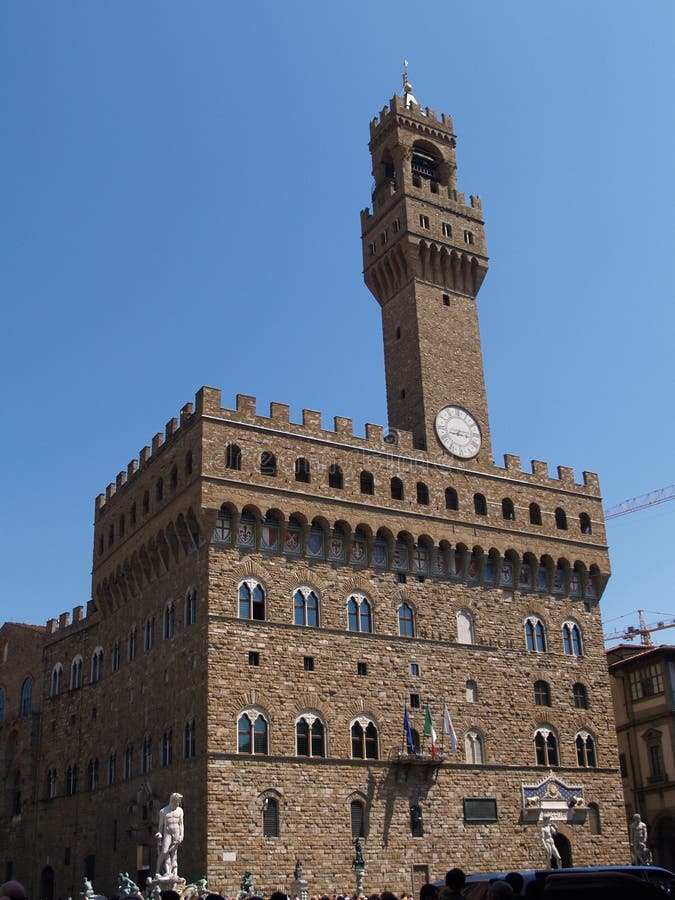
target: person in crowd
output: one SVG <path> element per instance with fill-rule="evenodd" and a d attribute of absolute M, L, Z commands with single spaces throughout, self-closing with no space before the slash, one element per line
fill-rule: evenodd
<path fill-rule="evenodd" d="M 506 897 L 512 897 L 514 893 L 512 886 L 504 880 L 498 880 L 491 882 L 488 888 L 487 900 L 501 900 Z"/>
<path fill-rule="evenodd" d="M 27 900 L 27 895 L 24 887 L 18 881 L 10 880 L 0 886 L 0 900 Z"/>
<path fill-rule="evenodd" d="M 522 893 L 524 885 L 524 877 L 518 872 L 514 871 L 509 873 L 504 877 L 504 881 L 511 885 L 514 895 L 520 896 Z"/>
<path fill-rule="evenodd" d="M 439 892 L 437 886 L 433 884 L 429 883 L 425 883 L 420 890 L 420 895 L 419 900 L 438 900 L 439 896 Z"/>
<path fill-rule="evenodd" d="M 466 881 L 466 876 L 464 872 L 461 868 L 453 868 L 446 873 L 445 881 L 446 889 L 442 894 L 442 900 L 460 900 L 463 896 L 462 892 Z"/>

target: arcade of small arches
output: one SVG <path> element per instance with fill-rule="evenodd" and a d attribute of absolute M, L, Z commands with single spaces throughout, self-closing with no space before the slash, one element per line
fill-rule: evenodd
<path fill-rule="evenodd" d="M 429 535 L 414 536 L 404 530 L 395 535 L 385 527 L 375 531 L 365 523 L 353 527 L 345 521 L 328 522 L 324 517 L 315 517 L 310 523 L 301 513 L 292 513 L 287 518 L 278 509 L 270 509 L 264 515 L 257 507 L 247 506 L 240 511 L 227 502 L 219 510 L 211 538 L 212 544 L 225 547 L 234 546 L 243 551 L 277 554 L 362 568 L 370 567 L 395 572 L 398 582 L 405 582 L 409 576 L 422 580 L 428 577 L 464 581 L 489 587 L 508 588 L 583 599 L 589 601 L 598 600 L 606 580 L 597 565 L 561 558 L 556 561 L 549 555 L 537 556 L 529 551 L 522 555 L 511 549 L 503 551 L 441 540 L 437 545 Z"/>

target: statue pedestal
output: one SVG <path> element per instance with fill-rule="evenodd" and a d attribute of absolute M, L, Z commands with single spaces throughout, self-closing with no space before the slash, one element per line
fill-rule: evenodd
<path fill-rule="evenodd" d="M 176 875 L 157 875 L 153 878 L 148 878 L 146 882 L 146 888 L 151 894 L 155 895 L 159 892 L 166 891 L 174 891 L 182 896 L 187 885 L 186 880 Z"/>
<path fill-rule="evenodd" d="M 299 900 L 307 900 L 308 896 L 308 882 L 303 879 L 296 879 L 290 883 L 291 898 L 298 896 Z"/>
<path fill-rule="evenodd" d="M 365 869 L 365 865 L 354 865 L 354 869 L 356 878 L 356 891 L 359 898 L 365 897 L 363 886 L 363 877 Z"/>

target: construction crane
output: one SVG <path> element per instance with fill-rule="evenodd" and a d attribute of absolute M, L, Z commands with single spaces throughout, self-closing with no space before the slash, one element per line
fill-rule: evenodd
<path fill-rule="evenodd" d="M 660 489 L 652 491 L 641 496 L 628 499 L 617 505 L 605 511 L 605 520 L 607 520 L 628 514 L 649 507 L 661 504 L 675 499 L 675 485 L 671 484 Z"/>
<path fill-rule="evenodd" d="M 651 638 L 651 634 L 662 630 L 675 627 L 675 618 L 671 622 L 659 621 L 654 625 L 648 626 L 645 619 L 643 610 L 638 610 L 639 626 L 638 628 L 631 626 L 622 631 L 618 631 L 605 636 L 605 641 L 621 638 L 632 641 L 639 635 L 641 644 L 646 647 L 654 646 Z"/>

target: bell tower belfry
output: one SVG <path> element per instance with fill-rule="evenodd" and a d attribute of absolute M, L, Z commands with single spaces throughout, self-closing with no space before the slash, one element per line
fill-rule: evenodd
<path fill-rule="evenodd" d="M 404 97 L 395 95 L 370 126 L 370 149 L 374 181 L 372 212 L 366 208 L 361 215 L 365 283 L 382 307 L 389 427 L 412 432 L 415 446 L 448 459 L 492 463 L 492 457 L 476 298 L 488 266 L 480 199 L 471 196 L 469 204 L 457 190 L 455 149 L 456 143 L 451 117 L 419 108 L 404 72 Z"/>

